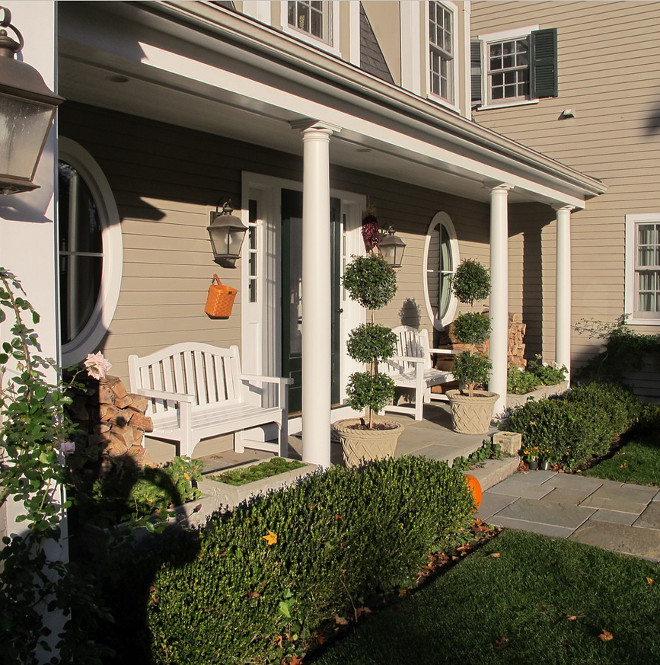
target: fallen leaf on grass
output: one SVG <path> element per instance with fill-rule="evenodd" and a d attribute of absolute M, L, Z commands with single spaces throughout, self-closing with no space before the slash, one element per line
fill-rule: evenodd
<path fill-rule="evenodd" d="M 567 617 L 566 617 L 569 621 L 573 621 L 577 620 L 578 617 L 574 615 L 567 615 Z"/>
<path fill-rule="evenodd" d="M 495 647 L 500 650 L 506 648 L 508 645 L 509 641 L 507 637 L 503 636 L 498 638 L 495 641 Z"/>
<path fill-rule="evenodd" d="M 492 558 L 499 558 L 501 556 L 500 553 L 493 553 L 489 555 Z"/>
<path fill-rule="evenodd" d="M 603 632 L 599 635 L 598 636 L 599 639 L 604 642 L 608 641 L 613 640 L 614 637 L 612 633 L 604 629 L 603 628 Z"/>
<path fill-rule="evenodd" d="M 627 467 L 629 465 L 625 462 L 619 466 L 621 467 L 619 468 L 623 468 L 622 469 Z"/>
<path fill-rule="evenodd" d="M 372 612 L 371 608 L 365 607 L 361 607 L 356 609 L 356 615 L 358 618 L 362 616 L 366 616 L 370 615 Z"/>
<path fill-rule="evenodd" d="M 654 582 L 653 578 L 647 577 L 646 576 L 646 580 L 649 585 L 653 584 Z"/>
<path fill-rule="evenodd" d="M 303 659 L 299 657 L 294 655 L 292 658 L 291 662 L 290 660 L 290 665 L 302 665 L 303 661 Z"/>
<path fill-rule="evenodd" d="M 345 626 L 349 624 L 349 620 L 345 618 L 338 615 L 335 615 L 334 619 L 336 624 L 339 625 Z"/>

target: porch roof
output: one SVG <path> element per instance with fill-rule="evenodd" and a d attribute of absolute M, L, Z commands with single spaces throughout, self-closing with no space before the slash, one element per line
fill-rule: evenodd
<path fill-rule="evenodd" d="M 584 208 L 585 200 L 606 191 L 604 184 L 475 123 L 446 108 L 368 74 L 357 67 L 253 19 L 209 2 L 60 3 L 60 92 L 69 99 L 143 116 L 301 155 L 303 143 L 295 139 L 294 128 L 309 119 L 324 121 L 341 129 L 332 137 L 332 163 L 486 202 L 489 188 L 504 181 L 513 186 L 510 202 L 533 201 Z"/>

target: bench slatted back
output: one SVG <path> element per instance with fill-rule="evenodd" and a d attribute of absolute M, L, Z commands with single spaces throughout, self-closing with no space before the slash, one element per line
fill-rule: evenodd
<path fill-rule="evenodd" d="M 195 399 L 193 406 L 202 407 L 211 404 L 240 402 L 242 398 L 240 375 L 241 371 L 238 347 L 234 346 L 224 349 L 200 343 L 184 343 L 171 346 L 144 357 L 132 355 L 128 358 L 131 389 L 136 391 L 140 388 L 193 395 Z M 152 415 L 164 413 L 176 407 L 172 401 L 152 399 L 147 414 Z"/>
<path fill-rule="evenodd" d="M 428 331 L 424 329 L 419 330 L 408 326 L 400 326 L 392 329 L 397 336 L 397 341 L 395 349 L 395 356 L 405 356 L 423 358 L 424 360 L 423 369 L 431 369 L 431 360 L 429 350 L 429 344 Z M 393 375 L 406 373 L 415 370 L 415 363 L 399 360 L 395 358 L 388 361 L 383 369 L 385 373 Z"/>

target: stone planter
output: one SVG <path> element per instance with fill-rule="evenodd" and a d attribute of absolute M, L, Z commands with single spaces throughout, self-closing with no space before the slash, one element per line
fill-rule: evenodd
<path fill-rule="evenodd" d="M 469 434 L 485 434 L 489 431 L 492 418 L 494 405 L 500 395 L 492 392 L 482 391 L 475 391 L 472 397 L 463 394 L 458 390 L 451 390 L 447 392 L 447 397 L 450 404 L 452 416 L 452 425 L 455 432 Z"/>
<path fill-rule="evenodd" d="M 221 507 L 228 508 L 235 507 L 247 499 L 274 490 L 278 490 L 293 484 L 303 477 L 312 473 L 317 469 L 317 465 L 307 463 L 305 466 L 282 473 L 241 485 L 236 486 L 206 478 L 204 478 L 197 484 L 203 495 L 203 499 L 216 510 Z M 244 466 L 250 466 L 258 464 L 264 460 L 259 460 Z M 186 508 L 189 504 L 181 507 L 186 512 Z M 186 517 L 190 519 L 189 513 Z"/>
<path fill-rule="evenodd" d="M 564 393 L 569 387 L 569 381 L 563 381 L 558 384 L 550 386 L 543 386 L 531 392 L 520 395 L 512 394 L 507 394 L 506 408 L 511 409 L 523 405 L 529 401 L 535 401 Z"/>
<path fill-rule="evenodd" d="M 379 424 L 385 424 L 392 425 L 391 429 L 356 429 L 350 426 L 361 423 L 359 418 L 340 420 L 332 425 L 342 445 L 342 455 L 345 466 L 349 467 L 358 466 L 368 461 L 393 457 L 396 449 L 398 439 L 404 429 L 402 425 L 393 421 L 381 420 L 375 421 Z"/>

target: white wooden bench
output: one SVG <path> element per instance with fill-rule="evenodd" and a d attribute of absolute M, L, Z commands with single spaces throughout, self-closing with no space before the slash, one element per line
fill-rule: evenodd
<path fill-rule="evenodd" d="M 446 400 L 445 395 L 432 393 L 431 387 L 454 381 L 452 372 L 435 369 L 432 365 L 432 354 L 455 355 L 455 351 L 448 349 L 440 349 L 430 348 L 428 332 L 424 329 L 418 329 L 407 326 L 400 326 L 392 330 L 397 336 L 396 355 L 380 364 L 379 371 L 391 377 L 397 387 L 414 390 L 414 420 L 423 420 L 423 404 L 433 399 Z M 390 405 L 384 408 L 387 412 L 411 413 L 411 408 L 406 406 Z"/>
<path fill-rule="evenodd" d="M 153 421 L 152 437 L 179 442 L 179 455 L 192 456 L 196 445 L 204 438 L 234 433 L 234 450 L 243 452 L 243 432 L 248 429 L 273 423 L 277 426 L 278 433 L 277 442 L 245 442 L 245 446 L 271 451 L 283 457 L 287 457 L 287 385 L 291 383 L 291 379 L 242 374 L 238 347 L 220 348 L 206 344 L 192 342 L 176 344 L 143 357 L 133 354 L 128 357 L 131 391 L 151 399 L 146 413 Z M 264 384 L 276 384 L 271 389 Z"/>

